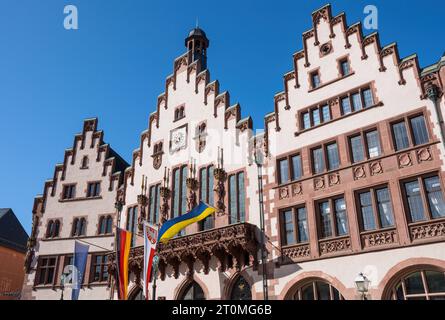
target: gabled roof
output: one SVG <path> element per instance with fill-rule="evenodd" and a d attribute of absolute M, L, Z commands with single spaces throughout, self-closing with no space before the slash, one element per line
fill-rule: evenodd
<path fill-rule="evenodd" d="M 7 208 L 3 209 L 0 208 L 0 246 L 8 247 L 8 248 L 25 253 L 27 249 L 27 245 L 28 235 L 17 218 L 12 209 Z"/>

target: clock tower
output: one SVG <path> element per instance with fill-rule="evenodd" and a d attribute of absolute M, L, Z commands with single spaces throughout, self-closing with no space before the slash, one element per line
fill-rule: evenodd
<path fill-rule="evenodd" d="M 206 55 L 209 44 L 209 40 L 208 40 L 204 31 L 198 27 L 191 30 L 188 36 L 185 40 L 185 44 L 188 51 L 188 55 L 189 63 L 191 63 L 197 60 L 200 60 L 200 68 L 199 72 L 207 68 L 207 57 Z"/>

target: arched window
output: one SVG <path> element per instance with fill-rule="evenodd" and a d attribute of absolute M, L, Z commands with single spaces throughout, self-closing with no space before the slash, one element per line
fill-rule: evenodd
<path fill-rule="evenodd" d="M 245 191 L 244 176 L 244 172 L 240 172 L 229 176 L 229 204 L 230 220 L 230 224 L 240 223 L 245 221 L 245 215 L 246 211 L 245 202 Z"/>
<path fill-rule="evenodd" d="M 251 286 L 250 285 L 245 279 L 243 276 L 239 276 L 234 284 L 232 288 L 231 295 L 231 300 L 252 300 Z"/>
<path fill-rule="evenodd" d="M 180 300 L 205 300 L 204 292 L 200 286 L 197 282 L 193 281 L 188 285 L 179 299 Z"/>
<path fill-rule="evenodd" d="M 72 237 L 80 236 L 84 236 L 86 232 L 86 219 L 84 218 L 76 218 L 73 220 L 72 233 Z"/>
<path fill-rule="evenodd" d="M 182 215 L 187 213 L 187 191 L 186 180 L 188 176 L 188 166 L 182 166 L 184 167 L 173 169 L 173 181 L 172 204 L 172 219 Z M 185 230 L 181 230 L 181 232 L 177 235 L 181 236 L 185 235 Z"/>
<path fill-rule="evenodd" d="M 105 217 L 103 216 L 99 218 L 99 230 L 98 234 L 105 234 Z"/>
<path fill-rule="evenodd" d="M 99 222 L 99 229 L 98 233 L 101 235 L 108 234 L 112 233 L 112 218 L 109 214 L 108 216 L 104 216 L 100 217 Z"/>
<path fill-rule="evenodd" d="M 212 165 L 201 169 L 199 174 L 200 178 L 200 187 L 199 192 L 200 196 L 200 200 L 212 206 L 214 205 L 214 166 Z M 199 230 L 201 231 L 208 230 L 214 228 L 214 215 L 210 215 L 199 223 Z"/>
<path fill-rule="evenodd" d="M 48 223 L 47 228 L 46 237 L 49 238 L 52 236 L 52 232 L 53 226 L 54 224 L 52 220 L 51 219 Z"/>
<path fill-rule="evenodd" d="M 303 285 L 298 287 L 297 289 L 290 298 L 294 300 L 344 300 L 343 296 L 340 293 L 336 288 L 329 283 L 325 281 L 321 280 L 315 280 L 307 282 Z"/>
<path fill-rule="evenodd" d="M 88 163 L 89 161 L 88 156 L 84 156 L 82 159 L 81 168 L 84 169 L 88 168 Z"/>
<path fill-rule="evenodd" d="M 390 289 L 388 299 L 397 300 L 445 300 L 445 271 L 434 270 L 430 269 L 421 269 L 404 275 L 398 278 Z"/>
<path fill-rule="evenodd" d="M 134 247 L 136 243 L 136 234 L 135 234 L 138 230 L 138 208 L 139 207 L 136 206 L 128 208 L 127 215 L 127 231 L 130 231 L 132 234 L 131 246 Z"/>
<path fill-rule="evenodd" d="M 108 216 L 106 220 L 106 228 L 105 232 L 108 234 L 112 233 L 113 218 L 110 216 Z"/>
<path fill-rule="evenodd" d="M 86 233 L 86 222 L 85 218 L 81 218 L 80 221 L 80 229 L 79 229 L 80 231 L 79 236 L 84 236 Z"/>
<path fill-rule="evenodd" d="M 77 218 L 76 217 L 73 221 L 71 235 L 73 237 L 77 235 L 77 230 L 79 222 L 79 219 Z"/>
<path fill-rule="evenodd" d="M 59 220 L 55 220 L 53 230 L 52 237 L 57 237 L 59 236 L 60 226 L 60 222 Z"/>

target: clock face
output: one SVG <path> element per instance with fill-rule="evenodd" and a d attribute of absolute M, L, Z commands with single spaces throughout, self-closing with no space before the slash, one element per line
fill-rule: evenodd
<path fill-rule="evenodd" d="M 171 151 L 175 151 L 180 149 L 186 147 L 187 130 L 187 126 L 184 126 L 171 131 Z"/>

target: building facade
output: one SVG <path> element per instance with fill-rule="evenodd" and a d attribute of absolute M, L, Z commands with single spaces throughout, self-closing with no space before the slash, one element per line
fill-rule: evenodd
<path fill-rule="evenodd" d="M 22 299 L 38 299 L 53 300 L 62 298 L 61 276 L 66 266 L 73 263 L 74 244 L 76 240 L 90 246 L 87 264 L 79 299 L 97 299 L 109 295 L 107 264 L 107 254 L 114 248 L 115 202 L 118 189 L 122 183 L 123 171 L 128 165 L 104 140 L 104 132 L 97 130 L 98 119 L 86 119 L 84 123 L 82 133 L 76 135 L 72 148 L 65 150 L 64 163 L 56 165 L 53 178 L 45 182 L 43 195 L 36 197 L 34 203 L 32 232 L 28 242 L 28 250 L 25 262 L 26 275 L 22 292 Z M 68 284 L 64 293 L 66 297 L 72 297 Z"/>
<path fill-rule="evenodd" d="M 12 209 L 0 208 L 0 300 L 16 300 L 20 298 L 24 275 L 23 266 L 25 258 L 28 235 L 15 215 Z"/>
<path fill-rule="evenodd" d="M 133 233 L 130 261 L 129 299 L 140 299 L 143 263 L 142 221 L 158 224 L 184 213 L 203 200 L 217 208 L 217 213 L 203 222 L 189 226 L 180 235 L 158 248 L 159 264 L 155 282 L 151 282 L 149 296 L 158 299 L 263 299 L 266 285 L 269 299 L 361 299 L 354 280 L 361 272 L 371 281 L 366 299 L 445 299 L 445 236 L 444 163 L 443 82 L 445 78 L 445 58 L 426 68 L 420 69 L 416 55 L 400 58 L 395 42 L 382 47 L 377 32 L 364 36 L 360 23 L 348 25 L 345 14 L 333 15 L 329 4 L 312 13 L 312 29 L 302 33 L 303 49 L 293 55 L 293 70 L 283 76 L 284 90 L 274 96 L 274 111 L 265 116 L 264 132 L 256 134 L 250 117 L 242 117 L 240 104 L 231 104 L 229 92 L 220 92 L 218 80 L 212 81 L 206 66 L 209 41 L 202 29 L 194 28 L 185 41 L 186 53 L 174 61 L 173 74 L 167 77 L 164 92 L 158 97 L 156 111 L 149 115 L 148 128 L 141 135 L 138 149 L 133 152 L 132 163 L 122 173 L 111 170 L 109 196 L 101 200 L 104 206 L 92 207 L 93 202 L 82 199 L 74 201 L 72 208 L 57 196 L 70 183 L 86 183 L 77 167 L 73 166 L 69 180 L 62 180 L 74 158 L 81 160 L 82 151 L 69 151 L 63 166 L 58 166 L 53 180 L 46 183 L 44 195 L 36 199 L 32 240 L 28 251 L 29 273 L 26 285 L 31 298 L 52 298 L 57 296 L 57 268 L 51 284 L 36 281 L 43 257 L 53 254 L 57 255 L 55 264 L 62 267 L 74 240 L 66 234 L 67 241 L 52 240 L 52 253 L 44 250 L 48 241 L 43 235 L 48 223 L 64 210 L 75 215 L 81 213 L 80 206 L 88 213 L 88 221 L 95 221 L 103 214 L 109 214 L 119 226 Z M 117 297 L 114 287 L 115 262 L 112 252 L 107 259 L 106 280 L 101 287 L 92 287 L 86 279 L 83 298 L 109 299 Z M 81 145 L 92 135 L 96 134 L 95 128 L 78 140 Z M 104 175 L 105 166 L 102 162 L 93 172 Z M 112 235 L 100 246 L 112 249 Z M 91 233 L 92 241 L 98 241 L 98 235 Z"/>

